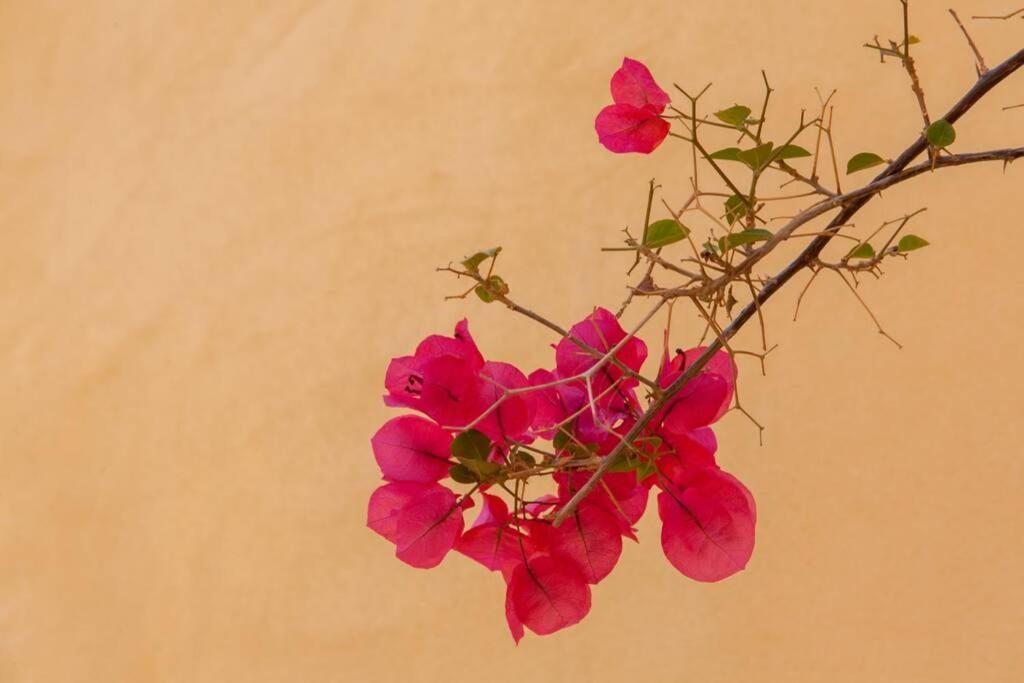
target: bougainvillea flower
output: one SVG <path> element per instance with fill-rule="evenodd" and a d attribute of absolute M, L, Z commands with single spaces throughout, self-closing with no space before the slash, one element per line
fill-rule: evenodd
<path fill-rule="evenodd" d="M 622 542 L 619 528 L 613 516 L 601 506 L 584 501 L 563 524 L 555 529 L 552 536 L 550 550 L 552 554 L 572 561 L 582 573 L 588 583 L 597 584 L 612 571 L 620 558 L 622 550 Z"/>
<path fill-rule="evenodd" d="M 529 441 L 527 437 L 533 425 L 536 411 L 536 398 L 532 392 L 509 396 L 474 427 L 499 443 L 512 439 L 520 441 Z M 478 410 L 474 419 L 480 415 L 501 398 L 507 389 L 516 390 L 529 386 L 529 380 L 519 369 L 507 363 L 490 361 L 484 364 L 480 371 L 481 380 Z"/>
<path fill-rule="evenodd" d="M 613 100 L 616 104 L 628 104 L 636 107 L 653 106 L 660 114 L 671 101 L 669 95 L 658 86 L 647 66 L 636 60 L 626 57 L 623 61 L 622 65 L 613 75 L 610 83 L 610 87 Z"/>
<path fill-rule="evenodd" d="M 561 383 L 531 392 L 535 399 L 535 413 L 533 429 L 539 436 L 549 439 L 554 436 L 555 427 L 577 413 L 587 400 L 584 386 L 580 383 Z M 540 386 L 554 383 L 558 379 L 554 373 L 545 369 L 537 369 L 528 376 L 530 386 Z"/>
<path fill-rule="evenodd" d="M 554 527 L 552 517 L 594 475 L 591 470 L 571 469 L 573 458 L 606 456 L 619 447 L 642 413 L 636 376 L 647 357 L 647 344 L 628 335 L 611 312 L 599 307 L 555 346 L 555 369 L 535 371 L 528 377 L 511 364 L 485 361 L 462 320 L 451 337 L 432 335 L 419 344 L 414 355 L 392 359 L 386 378 L 386 404 L 416 409 L 427 417 L 405 415 L 386 422 L 370 441 L 385 481 L 369 498 L 367 526 L 396 545 L 396 557 L 416 568 L 435 567 L 453 549 L 501 575 L 506 583 L 506 621 L 517 643 L 527 628 L 543 636 L 577 623 L 590 611 L 592 586 L 610 574 L 622 554 L 622 536 L 637 540 L 635 525 L 644 513 L 653 485 L 661 488 L 658 500 L 664 554 L 679 571 L 699 581 L 717 581 L 743 569 L 752 553 L 756 515 L 753 498 L 742 484 L 716 466 L 717 441 L 710 426 L 730 408 L 737 369 L 728 354 L 718 352 L 631 441 L 629 465 L 643 466 L 643 479 L 636 469 L 609 472 L 563 523 Z M 519 448 L 539 437 L 553 442 L 542 464 L 553 465 L 557 494 L 517 501 L 514 511 L 492 491 L 500 471 L 522 468 L 529 460 Z M 628 60 L 612 82 L 617 105 L 662 109 L 668 101 L 643 66 Z M 663 358 L 657 382 L 669 387 L 705 349 L 699 348 Z M 464 531 L 464 511 L 475 505 L 473 495 L 460 496 L 437 482 L 447 476 L 472 484 L 481 508 L 471 528 Z M 454 433 L 471 428 L 480 432 L 457 447 L 464 473 L 452 471 Z M 469 466 L 484 458 L 494 467 Z M 615 349 L 614 359 L 600 359 Z"/>
<path fill-rule="evenodd" d="M 585 617 L 591 606 L 591 594 L 589 586 L 581 572 L 573 562 L 563 558 L 541 554 L 534 557 L 517 568 L 507 586 L 506 615 L 510 630 L 517 641 L 522 635 L 522 624 L 539 635 L 547 635 L 577 623 Z"/>
<path fill-rule="evenodd" d="M 685 467 L 717 467 L 715 456 L 717 448 L 717 440 L 711 428 L 703 427 L 687 432 L 678 434 L 665 432 L 660 432 L 671 450 L 657 460 L 657 465 L 660 471 L 670 480 L 676 480 L 680 477 L 679 469 Z"/>
<path fill-rule="evenodd" d="M 730 393 L 730 388 L 725 379 L 715 374 L 701 373 L 687 383 L 666 410 L 662 419 L 663 431 L 668 433 L 683 434 L 701 427 L 705 427 L 716 421 L 721 416 L 721 406 L 725 405 Z"/>
<path fill-rule="evenodd" d="M 390 481 L 433 482 L 444 478 L 453 462 L 449 457 L 452 436 L 433 422 L 417 416 L 407 415 L 391 419 L 380 428 L 371 440 L 374 455 L 385 479 Z"/>
<path fill-rule="evenodd" d="M 419 410 L 443 425 L 457 426 L 463 424 L 479 410 L 481 383 L 478 373 L 484 365 L 484 360 L 470 334 L 467 323 L 464 319 L 457 324 L 454 337 L 432 335 L 419 344 L 414 355 L 392 359 L 386 374 L 385 385 L 388 393 L 384 398 L 386 405 L 408 407 Z"/>
<path fill-rule="evenodd" d="M 430 568 L 438 565 L 452 548 L 463 529 L 464 522 L 462 512 L 454 493 L 445 487 L 435 483 L 395 482 L 380 487 L 372 494 L 369 502 L 367 526 L 396 545 L 396 557 L 412 566 L 419 568 Z"/>
<path fill-rule="evenodd" d="M 628 337 L 613 313 L 603 308 L 597 308 L 592 314 L 570 328 L 569 337 L 563 338 L 556 346 L 556 376 L 567 379 L 590 371 L 589 392 L 585 380 L 575 380 L 569 384 L 582 392 L 581 406 L 587 406 L 592 396 L 594 401 L 592 406 L 578 415 L 574 429 L 579 440 L 584 443 L 599 444 L 606 442 L 613 445 L 618 439 L 615 428 L 633 415 L 639 404 L 632 389 L 638 385 L 637 379 L 623 370 L 623 366 L 637 373 L 648 355 L 646 344 L 637 337 Z M 622 365 L 617 365 L 609 359 L 602 362 L 601 357 L 620 344 L 613 357 Z"/>
<path fill-rule="evenodd" d="M 669 133 L 670 123 L 659 116 L 670 102 L 668 94 L 658 86 L 647 67 L 636 60 L 625 58 L 621 67 L 613 75 L 611 81 L 611 91 L 614 103 L 602 109 L 595 121 L 595 127 L 600 143 L 612 152 L 621 153 L 634 152 L 648 154 L 658 147 Z"/>
<path fill-rule="evenodd" d="M 508 582 L 514 570 L 524 561 L 524 546 L 528 551 L 532 550 L 532 540 L 525 537 L 514 528 L 510 520 L 507 506 L 503 500 L 490 494 L 482 494 L 483 501 L 480 512 L 472 527 L 461 536 L 455 544 L 455 550 L 478 562 L 491 571 L 500 571 Z"/>
<path fill-rule="evenodd" d="M 655 479 L 650 478 L 638 483 L 635 470 L 627 472 L 609 472 L 603 476 L 598 486 L 593 489 L 586 499 L 588 503 L 601 506 L 612 515 L 621 534 L 636 540 L 632 528 L 643 515 L 647 505 L 650 489 Z M 552 475 L 558 485 L 559 500 L 566 502 L 586 483 L 593 473 L 588 471 L 577 470 L 573 472 L 562 472 Z"/>
<path fill-rule="evenodd" d="M 598 363 L 600 357 L 580 346 L 576 341 L 582 342 L 601 354 L 605 354 L 628 336 L 613 313 L 605 308 L 596 308 L 593 313 L 570 328 L 570 338 L 564 338 L 556 345 L 556 364 L 559 377 L 565 378 L 582 373 Z M 615 359 L 634 372 L 639 372 L 647 356 L 647 346 L 640 338 L 632 337 L 615 352 Z M 624 374 L 622 369 L 614 364 L 606 361 L 600 372 L 594 373 L 595 381 L 604 378 L 606 388 L 611 381 L 620 377 Z M 623 387 L 635 387 L 638 383 L 635 378 L 629 377 L 622 382 Z"/>
<path fill-rule="evenodd" d="M 736 372 L 736 366 L 729 354 L 719 351 L 713 355 L 707 364 L 679 393 L 655 419 L 656 431 L 672 448 L 674 456 L 659 459 L 659 469 L 673 479 L 673 469 L 682 466 L 715 466 L 715 454 L 717 443 L 714 434 L 707 426 L 717 421 L 728 410 L 734 395 Z M 672 359 L 664 358 L 659 374 L 659 386 L 668 387 L 684 373 L 688 361 L 695 361 L 704 351 L 706 347 L 698 347 L 684 352 L 679 350 Z"/>
<path fill-rule="evenodd" d="M 723 351 L 717 351 L 691 382 L 705 375 L 715 375 L 724 380 L 727 390 L 716 410 L 713 418 L 706 424 L 711 424 L 721 418 L 727 411 L 732 401 L 735 389 L 737 370 L 735 363 L 729 354 Z M 705 352 L 707 347 L 696 347 L 685 351 L 679 351 L 670 359 L 664 356 L 659 373 L 659 385 L 663 388 L 667 387 L 683 374 L 690 363 L 694 362 Z"/>
<path fill-rule="evenodd" d="M 678 481 L 666 485 L 658 497 L 659 515 L 663 524 L 661 539 L 663 551 L 670 562 L 678 571 L 697 581 L 710 582 L 722 580 L 745 568 L 753 550 L 756 519 L 756 510 L 753 499 L 748 490 L 732 476 L 717 468 L 684 468 Z"/>
<path fill-rule="evenodd" d="M 638 108 L 628 104 L 615 104 L 604 107 L 595 118 L 595 128 L 600 144 L 613 153 L 633 153 L 650 154 L 664 141 L 670 130 L 670 123 L 665 120 L 651 107 Z"/>

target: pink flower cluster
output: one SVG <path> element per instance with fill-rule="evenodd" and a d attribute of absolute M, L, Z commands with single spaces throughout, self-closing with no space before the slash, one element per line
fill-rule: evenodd
<path fill-rule="evenodd" d="M 671 124 L 660 116 L 670 102 L 668 94 L 658 86 L 648 68 L 640 62 L 626 57 L 621 67 L 612 76 L 610 87 L 614 104 L 607 106 L 600 111 L 595 121 L 595 128 L 601 144 L 611 151 L 617 153 L 634 152 L 648 154 L 658 147 L 669 133 Z"/>
<path fill-rule="evenodd" d="M 670 563 L 686 576 L 699 581 L 718 581 L 744 569 L 754 546 L 755 504 L 747 488 L 716 465 L 717 442 L 710 426 L 724 414 L 732 401 L 736 369 L 729 355 L 721 353 L 685 386 L 634 441 L 622 466 L 609 473 L 565 522 L 556 528 L 551 520 L 591 475 L 593 470 L 623 439 L 643 411 L 637 376 L 649 353 L 643 340 L 627 335 L 611 311 L 596 309 L 555 346 L 555 367 L 526 374 L 510 364 L 484 360 L 463 320 L 452 337 L 432 335 L 421 342 L 413 355 L 392 359 L 386 375 L 386 404 L 420 412 L 392 418 L 372 437 L 372 449 L 385 481 L 370 497 L 367 526 L 396 545 L 396 557 L 414 567 L 433 568 L 453 549 L 501 575 L 506 585 L 505 611 L 509 629 L 518 643 L 526 628 L 544 636 L 579 622 L 591 609 L 591 589 L 613 570 L 622 552 L 623 536 L 636 541 L 635 525 L 645 511 L 651 489 L 656 488 L 663 551 Z M 657 383 L 667 388 L 704 349 L 698 348 L 662 358 Z M 528 498 L 524 480 L 551 473 L 554 493 Z M 464 511 L 478 504 L 480 510 L 470 528 L 465 528 Z M 449 486 L 462 484 L 468 492 L 458 496 Z"/>

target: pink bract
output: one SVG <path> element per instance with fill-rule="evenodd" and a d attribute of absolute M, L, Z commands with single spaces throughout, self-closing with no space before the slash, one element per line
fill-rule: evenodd
<path fill-rule="evenodd" d="M 626 104 L 615 104 L 607 106 L 600 111 L 595 120 L 595 128 L 600 144 L 614 153 L 633 153 L 650 154 L 664 141 L 670 130 L 670 124 L 649 106 L 641 108 Z"/>
<path fill-rule="evenodd" d="M 741 483 L 717 467 L 713 424 L 730 408 L 737 370 L 729 355 L 719 351 L 633 439 L 626 471 L 611 471 L 559 528 L 551 519 L 593 475 L 593 463 L 618 448 L 643 411 L 637 374 L 648 357 L 644 341 L 628 336 L 613 312 L 597 307 L 556 344 L 554 370 L 537 370 L 527 376 L 512 364 L 484 360 L 463 319 L 452 336 L 432 335 L 418 345 L 414 354 L 392 359 L 385 380 L 387 405 L 417 409 L 422 415 L 403 415 L 387 421 L 370 440 L 374 456 L 386 482 L 369 497 L 367 525 L 396 546 L 396 557 L 415 568 L 434 568 L 453 549 L 502 576 L 506 584 L 506 621 L 517 643 L 528 629 L 543 636 L 575 624 L 590 611 L 592 586 L 607 577 L 621 557 L 623 536 L 637 540 L 635 525 L 644 513 L 652 486 L 657 486 L 663 552 L 681 573 L 700 581 L 720 581 L 745 567 L 753 549 L 756 514 L 753 498 Z M 557 493 L 517 500 L 514 511 L 496 494 L 495 469 L 480 468 L 483 462 L 510 469 L 568 463 L 579 457 L 594 459 L 585 469 L 553 467 Z M 641 64 L 628 59 L 612 83 L 618 107 L 663 108 L 668 99 Z M 706 349 L 700 347 L 662 358 L 657 383 L 664 388 L 676 381 Z M 464 530 L 463 511 L 474 506 L 474 496 L 461 496 L 437 482 L 450 476 L 473 483 L 480 510 L 471 528 Z M 471 427 L 479 433 L 459 443 L 457 460 L 452 453 L 453 437 Z M 553 441 L 550 446 L 530 447 L 537 437 Z M 600 359 L 614 349 L 614 359 Z"/>
<path fill-rule="evenodd" d="M 407 415 L 391 419 L 381 427 L 371 440 L 374 455 L 385 479 L 393 481 L 419 482 L 423 483 L 437 481 L 447 476 L 449 468 L 453 463 L 449 456 L 452 436 L 433 422 L 417 416 Z"/>
<path fill-rule="evenodd" d="M 539 635 L 546 635 L 578 623 L 589 612 L 591 605 L 591 591 L 583 575 L 571 561 L 550 556 L 540 555 L 530 559 L 528 568 L 525 563 L 515 571 L 507 588 L 506 611 L 510 629 L 514 638 L 521 637 L 521 625 L 525 625 Z"/>
<path fill-rule="evenodd" d="M 396 544 L 396 557 L 412 566 L 419 568 L 430 568 L 438 565 L 453 547 L 463 528 L 462 508 L 456 504 L 456 496 L 452 491 L 436 483 L 428 484 L 409 482 L 396 482 L 379 487 L 371 496 L 368 508 L 368 526 L 376 532 Z"/>
<path fill-rule="evenodd" d="M 753 550 L 756 514 L 753 498 L 744 486 L 732 476 L 716 468 L 686 469 L 675 484 L 665 486 L 663 492 L 658 495 L 659 514 L 663 523 L 662 545 L 665 555 L 676 569 L 693 580 L 708 582 L 722 580 L 745 568 Z"/>
<path fill-rule="evenodd" d="M 614 518 L 602 506 L 585 502 L 559 527 L 554 530 L 551 546 L 551 553 L 572 561 L 581 572 L 587 582 L 591 584 L 597 584 L 610 573 L 618 561 L 622 550 L 622 542 L 619 528 Z"/>
<path fill-rule="evenodd" d="M 613 100 L 616 104 L 626 104 L 638 107 L 651 106 L 660 114 L 671 101 L 667 93 L 658 86 L 647 66 L 636 60 L 626 57 L 623 61 L 622 65 L 612 76 L 610 87 Z"/>
<path fill-rule="evenodd" d="M 659 116 L 670 102 L 668 94 L 658 86 L 648 68 L 640 62 L 626 57 L 622 65 L 613 75 L 611 81 L 611 91 L 614 103 L 601 110 L 595 120 L 595 127 L 600 143 L 614 153 L 628 153 L 632 152 L 648 154 L 658 147 L 669 133 L 670 123 Z"/>

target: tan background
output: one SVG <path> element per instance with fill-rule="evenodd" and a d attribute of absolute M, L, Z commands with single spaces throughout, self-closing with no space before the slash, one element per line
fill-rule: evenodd
<path fill-rule="evenodd" d="M 661 556 L 653 510 L 613 576 L 596 589 L 593 613 L 577 628 L 513 648 L 503 621 L 501 580 L 457 555 L 430 573 L 404 567 L 364 525 L 365 501 L 378 480 L 367 439 L 389 413 L 379 403 L 386 360 L 467 314 L 485 354 L 531 367 L 550 364 L 549 335 L 505 311 L 473 301 L 441 303 L 456 285 L 431 269 L 480 246 L 504 245 L 503 272 L 519 299 L 566 323 L 621 298 L 623 259 L 596 251 L 641 218 L 646 178 L 657 175 L 674 203 L 684 197 L 688 158 L 672 143 L 653 157 L 614 157 L 595 144 L 591 117 L 608 101 L 607 80 L 624 53 L 645 60 L 663 83 L 715 84 L 709 103 L 757 102 L 763 66 L 778 89 L 779 129 L 817 101 L 812 87 L 838 88 L 836 124 L 842 158 L 866 148 L 894 156 L 918 130 L 914 104 L 898 67 L 880 66 L 859 43 L 897 30 L 895 1 L 665 2 L 54 2 L 0 1 L 0 675 L 0 681 L 1019 681 L 1024 675 L 1024 526 L 1019 387 L 1024 376 L 1018 204 L 1024 168 L 975 167 L 944 172 L 896 190 L 858 219 L 864 228 L 926 204 L 931 208 L 915 229 L 935 245 L 862 289 L 887 328 L 907 346 L 901 353 L 876 334 L 859 305 L 834 281 L 812 289 L 799 322 L 792 323 L 793 291 L 772 302 L 768 316 L 777 351 L 766 379 L 745 365 L 744 401 L 769 429 L 762 449 L 750 424 L 732 414 L 720 425 L 721 462 L 748 483 L 760 503 L 758 548 L 748 571 L 720 585 L 698 585 L 679 576 Z M 930 99 L 939 111 L 972 82 L 971 60 L 942 3 L 918 2 L 919 61 Z M 999 109 L 1024 100 L 1024 74 L 1005 86 L 959 127 L 958 150 L 1021 142 L 1022 113 Z M 1021 44 L 1020 21 L 974 29 L 991 63 Z M 958 2 L 965 15 L 1016 4 Z"/>

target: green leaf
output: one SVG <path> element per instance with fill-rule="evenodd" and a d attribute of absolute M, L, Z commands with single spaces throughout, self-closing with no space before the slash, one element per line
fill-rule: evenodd
<path fill-rule="evenodd" d="M 617 473 L 633 471 L 637 465 L 637 460 L 632 460 L 626 457 L 621 457 L 612 465 L 608 469 L 608 471 Z"/>
<path fill-rule="evenodd" d="M 472 471 L 464 465 L 460 464 L 455 464 L 449 468 L 449 475 L 455 482 L 466 484 L 472 484 L 477 482 L 478 480 Z"/>
<path fill-rule="evenodd" d="M 714 114 L 718 119 L 725 123 L 737 128 L 742 128 L 751 113 L 751 109 L 745 106 L 739 105 L 738 105 L 719 111 Z"/>
<path fill-rule="evenodd" d="M 657 473 L 657 468 L 653 461 L 647 460 L 641 460 L 636 467 L 636 479 L 638 483 Z"/>
<path fill-rule="evenodd" d="M 847 174 L 850 174 L 885 163 L 885 160 L 876 154 L 868 152 L 863 152 L 855 155 L 848 161 L 847 168 Z"/>
<path fill-rule="evenodd" d="M 898 251 L 904 253 L 920 249 L 929 245 L 930 243 L 924 239 L 916 235 L 908 234 L 901 238 L 898 244 Z"/>
<path fill-rule="evenodd" d="M 570 434 L 565 427 L 560 427 L 552 441 L 553 446 L 557 453 L 566 449 L 571 440 Z"/>
<path fill-rule="evenodd" d="M 912 45 L 917 44 L 921 42 L 921 40 L 918 36 L 914 35 L 910 35 L 908 41 L 909 44 Z"/>
<path fill-rule="evenodd" d="M 747 215 L 747 205 L 745 199 L 739 195 L 734 194 L 725 201 L 725 216 L 730 226 Z"/>
<path fill-rule="evenodd" d="M 492 275 L 486 280 L 484 284 L 478 285 L 474 290 L 478 297 L 486 303 L 490 303 L 496 300 L 498 296 L 502 296 L 506 294 L 510 291 L 509 287 L 500 276 Z"/>
<path fill-rule="evenodd" d="M 807 150 L 797 145 L 788 144 L 783 146 L 776 150 L 775 159 L 778 160 L 782 160 L 796 158 L 810 157 L 811 153 Z"/>
<path fill-rule="evenodd" d="M 689 233 L 689 229 L 682 225 L 674 219 L 664 219 L 655 222 L 649 225 L 644 242 L 645 246 L 651 249 L 659 248 L 683 240 Z"/>
<path fill-rule="evenodd" d="M 492 449 L 492 443 L 486 435 L 476 429 L 469 429 L 456 436 L 450 447 L 451 454 L 462 462 L 486 460 Z"/>
<path fill-rule="evenodd" d="M 747 165 L 754 170 L 758 170 L 767 164 L 772 156 L 774 146 L 772 142 L 767 142 L 751 149 L 742 151 L 738 155 L 739 160 Z"/>
<path fill-rule="evenodd" d="M 500 465 L 487 459 L 492 449 L 492 443 L 486 435 L 474 429 L 470 429 L 459 434 L 453 441 L 450 448 L 451 452 L 470 475 L 474 477 L 473 482 L 490 477 L 500 470 Z M 459 474 L 465 477 L 465 473 L 460 469 Z"/>
<path fill-rule="evenodd" d="M 499 464 L 488 461 L 480 461 L 475 460 L 461 463 L 480 480 L 491 477 L 500 471 L 501 467 Z"/>
<path fill-rule="evenodd" d="M 739 155 L 741 151 L 739 147 L 728 147 L 730 148 L 725 148 L 712 153 L 709 156 L 710 159 L 721 160 L 740 161 Z"/>
<path fill-rule="evenodd" d="M 755 242 L 768 240 L 772 237 L 772 233 L 764 229 L 749 229 L 720 238 L 719 243 L 720 250 L 724 252 L 730 249 L 743 245 Z"/>
<path fill-rule="evenodd" d="M 871 244 L 868 243 L 864 243 L 857 246 L 847 255 L 847 259 L 857 258 L 858 259 L 870 259 L 875 257 L 876 253 Z"/>
<path fill-rule="evenodd" d="M 517 452 L 518 459 L 531 467 L 535 466 L 537 463 L 536 458 L 531 454 L 525 451 L 521 450 Z"/>
<path fill-rule="evenodd" d="M 478 271 L 480 265 L 489 258 L 492 258 L 501 252 L 501 246 L 493 248 L 479 251 L 462 261 L 462 265 L 470 272 L 474 273 Z"/>
<path fill-rule="evenodd" d="M 937 148 L 944 148 L 953 144 L 956 139 L 956 133 L 954 127 L 947 120 L 941 119 L 931 124 L 927 130 L 926 135 L 928 141 L 931 146 Z"/>

